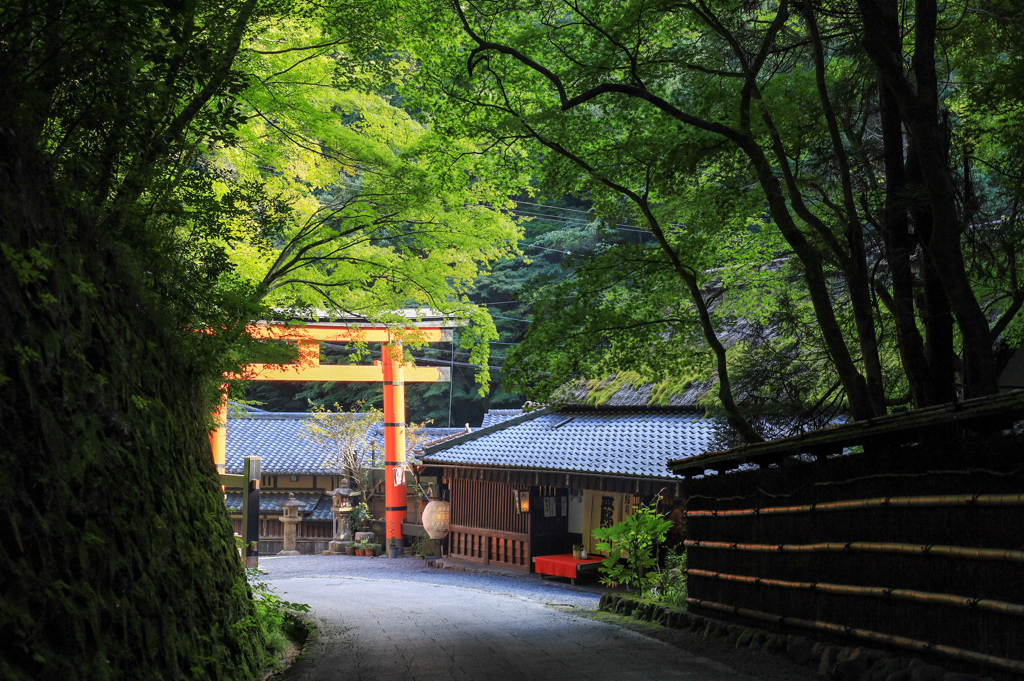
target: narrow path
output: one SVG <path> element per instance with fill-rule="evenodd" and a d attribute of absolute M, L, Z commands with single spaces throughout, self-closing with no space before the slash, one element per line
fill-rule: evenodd
<path fill-rule="evenodd" d="M 532 681 L 587 679 L 617 681 L 677 679 L 742 681 L 747 679 L 726 666 L 625 629 L 572 614 L 573 606 L 593 608 L 598 597 L 592 593 L 575 591 L 545 582 L 425 569 L 420 562 L 411 560 L 355 559 L 304 557 L 263 561 L 273 587 L 285 600 L 308 603 L 322 633 L 306 657 L 282 675 L 287 681 L 337 679 L 395 681 L 430 681 L 441 679 Z"/>

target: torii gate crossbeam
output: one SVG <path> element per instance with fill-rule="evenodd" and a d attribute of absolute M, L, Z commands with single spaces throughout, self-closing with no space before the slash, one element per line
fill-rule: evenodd
<path fill-rule="evenodd" d="M 426 367 L 404 367 L 402 360 L 401 340 L 387 327 L 367 327 L 339 324 L 313 324 L 303 327 L 287 327 L 281 324 L 261 324 L 248 327 L 248 332 L 255 338 L 298 341 L 299 362 L 291 365 L 248 364 L 240 375 L 227 377 L 249 380 L 294 381 L 382 382 L 384 399 L 385 461 L 385 513 L 386 539 L 402 540 L 401 526 L 407 515 L 406 483 L 405 382 L 450 382 L 448 368 Z M 320 365 L 320 345 L 323 341 L 346 342 L 376 342 L 382 344 L 382 360 L 371 365 Z M 226 391 L 216 420 L 219 425 L 210 435 L 214 462 L 219 474 L 225 472 L 226 450 L 227 396 Z M 449 342 L 452 337 L 451 327 L 418 327 L 414 333 L 423 342 Z"/>

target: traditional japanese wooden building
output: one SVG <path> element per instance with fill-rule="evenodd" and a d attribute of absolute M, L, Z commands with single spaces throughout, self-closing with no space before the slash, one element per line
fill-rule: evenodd
<path fill-rule="evenodd" d="M 424 473 L 439 476 L 452 507 L 448 550 L 452 557 L 529 571 L 534 556 L 568 553 L 579 542 L 591 553 L 597 553 L 591 530 L 619 522 L 639 500 L 646 502 L 660 495 L 665 509 L 670 511 L 680 498 L 680 478 L 666 470 L 668 460 L 704 452 L 713 437 L 711 422 L 695 409 L 666 407 L 597 407 L 577 406 L 540 410 L 516 416 L 502 414 L 503 419 L 477 431 L 424 444 L 421 462 Z"/>
<path fill-rule="evenodd" d="M 324 551 L 334 534 L 334 517 L 332 513 L 330 491 L 344 485 L 348 478 L 328 461 L 328 456 L 299 435 L 310 416 L 307 412 L 285 413 L 249 409 L 243 416 L 228 419 L 227 432 L 226 473 L 241 474 L 244 456 L 261 456 L 261 491 L 260 500 L 259 549 L 261 555 L 272 555 L 283 549 L 283 529 L 280 504 L 287 500 L 289 493 L 294 493 L 297 500 L 306 504 L 299 510 L 303 521 L 297 524 L 297 550 L 305 555 Z M 369 426 L 362 438 L 362 446 L 383 456 L 383 427 L 380 423 Z M 241 490 L 227 488 L 225 501 L 238 534 L 241 529 Z M 409 524 L 417 525 L 420 508 L 418 487 L 409 485 Z M 375 518 L 384 518 L 384 495 L 381 490 L 371 502 L 371 512 Z M 429 428 L 422 434 L 435 438 L 456 433 L 464 433 L 465 429 Z M 383 481 L 383 469 L 378 478 Z M 378 531 L 384 531 L 381 522 Z"/>

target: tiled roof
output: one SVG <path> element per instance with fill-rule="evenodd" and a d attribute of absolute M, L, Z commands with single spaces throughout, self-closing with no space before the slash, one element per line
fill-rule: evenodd
<path fill-rule="evenodd" d="M 652 404 L 656 386 L 651 384 L 635 387 L 627 383 L 621 387 L 598 406 L 617 407 L 638 407 L 657 406 L 680 407 L 697 409 L 699 401 L 710 389 L 712 383 L 698 381 L 686 387 L 681 393 L 672 395 L 666 402 L 660 400 Z M 553 399 L 559 403 L 566 404 L 595 405 L 595 389 L 587 381 L 563 386 Z M 604 380 L 608 382 L 615 380 L 614 375 Z"/>
<path fill-rule="evenodd" d="M 248 414 L 245 418 L 229 418 L 227 423 L 226 472 L 237 474 L 242 472 L 243 456 L 261 456 L 261 474 L 318 475 L 338 474 L 337 470 L 327 465 L 328 455 L 313 444 L 299 437 L 302 426 L 310 415 L 304 412 L 295 413 L 275 412 L 257 412 Z M 368 440 L 375 426 L 370 428 L 365 439 Z"/>
<path fill-rule="evenodd" d="M 278 513 L 282 511 L 281 504 L 288 500 L 288 494 L 293 493 L 297 501 L 303 502 L 307 506 L 299 508 L 300 514 L 306 518 L 311 511 L 315 511 L 325 495 L 319 490 L 300 491 L 292 490 L 275 491 L 265 490 L 260 490 L 260 513 Z M 227 491 L 225 505 L 230 512 L 240 512 L 242 507 L 242 491 Z M 331 502 L 329 496 L 327 505 L 329 510 Z"/>
<path fill-rule="evenodd" d="M 311 513 L 306 517 L 310 520 L 332 520 L 334 516 L 332 512 L 332 497 L 328 494 L 322 494 L 317 504 Z"/>
<path fill-rule="evenodd" d="M 422 429 L 419 434 L 421 438 L 428 438 L 422 443 L 428 443 L 436 440 L 442 438 L 457 434 L 462 434 L 466 432 L 464 428 L 460 427 L 452 428 L 436 428 L 428 427 Z M 377 426 L 374 432 L 378 448 L 382 446 L 384 434 L 383 426 Z M 407 454 L 411 455 L 413 451 L 407 440 Z"/>
<path fill-rule="evenodd" d="M 634 477 L 673 479 L 666 466 L 668 460 L 699 455 L 710 445 L 713 435 L 711 422 L 698 412 L 671 408 L 594 408 L 571 406 L 555 409 L 545 409 L 513 418 L 460 437 L 426 447 L 423 461 L 427 464 L 445 464 L 517 469 L 548 470 Z"/>
<path fill-rule="evenodd" d="M 311 414 L 304 412 L 261 412 L 250 412 L 243 418 L 228 418 L 227 430 L 226 473 L 241 474 L 244 456 L 261 456 L 261 473 L 265 475 L 331 475 L 339 472 L 327 464 L 328 455 L 313 444 L 298 437 L 304 423 Z M 363 438 L 363 447 L 371 447 L 371 439 L 377 453 L 382 456 L 384 445 L 384 432 L 382 424 L 378 422 L 370 426 Z M 464 433 L 464 428 L 425 428 L 421 433 L 431 440 L 455 433 Z M 407 455 L 413 453 L 407 442 Z"/>
<path fill-rule="evenodd" d="M 486 412 L 483 417 L 481 428 L 485 428 L 515 417 L 523 414 L 523 410 L 520 408 L 518 409 L 491 409 Z"/>
<path fill-rule="evenodd" d="M 421 455 L 424 448 L 435 446 L 443 442 L 457 438 L 469 433 L 473 431 L 468 428 L 461 429 L 454 433 L 449 434 L 424 442 L 417 450 L 417 454 Z"/>

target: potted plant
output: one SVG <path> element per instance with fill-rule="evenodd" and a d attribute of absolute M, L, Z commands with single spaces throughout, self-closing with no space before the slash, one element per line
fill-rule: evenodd
<path fill-rule="evenodd" d="M 388 557 L 394 559 L 400 557 L 401 548 L 399 546 L 395 537 L 393 537 L 389 540 L 388 547 Z"/>
<path fill-rule="evenodd" d="M 357 555 L 355 547 L 353 543 L 349 543 L 349 544 L 345 549 L 346 555 L 351 556 Z"/>
<path fill-rule="evenodd" d="M 369 532 L 371 529 L 371 524 L 373 519 L 368 505 L 365 501 L 355 505 L 351 516 L 351 520 L 353 528 L 356 532 Z"/>

